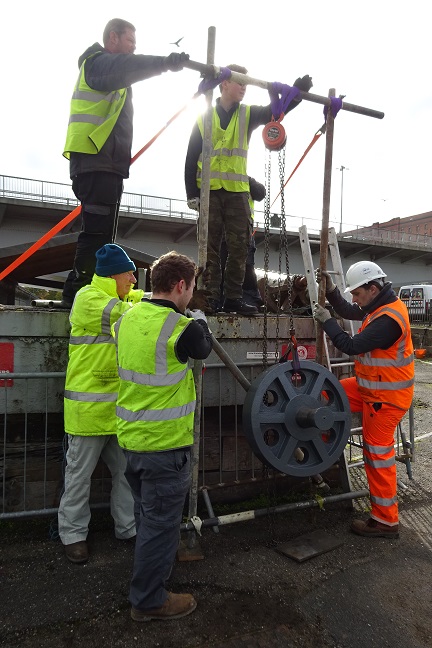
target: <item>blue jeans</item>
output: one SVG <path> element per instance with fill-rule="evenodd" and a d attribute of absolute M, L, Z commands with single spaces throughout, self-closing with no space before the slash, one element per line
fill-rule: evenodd
<path fill-rule="evenodd" d="M 130 589 L 129 600 L 134 608 L 148 610 L 161 607 L 167 598 L 166 582 L 170 575 L 179 544 L 180 526 L 186 497 L 190 484 L 190 447 L 160 452 L 152 452 L 144 453 L 125 451 L 127 462 L 125 475 L 133 493 L 135 518 L 137 531 L 133 571 Z"/>

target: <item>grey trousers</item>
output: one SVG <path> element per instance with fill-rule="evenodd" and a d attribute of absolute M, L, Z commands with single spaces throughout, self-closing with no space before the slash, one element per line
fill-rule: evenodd
<path fill-rule="evenodd" d="M 190 447 L 160 452 L 139 453 L 126 451 L 127 465 L 125 475 L 131 487 L 134 499 L 137 532 L 133 571 L 129 599 L 134 608 L 148 610 L 161 607 L 167 598 L 166 582 L 170 575 L 179 544 L 180 527 L 183 510 L 190 483 Z"/>
<path fill-rule="evenodd" d="M 59 505 L 58 518 L 59 535 L 64 545 L 86 540 L 91 515 L 89 503 L 91 483 L 91 478 L 100 456 L 110 471 L 112 478 L 112 487 L 110 497 L 110 508 L 115 527 L 115 536 L 120 539 L 127 539 L 134 536 L 136 532 L 133 505 L 133 499 L 130 488 L 124 475 L 126 462 L 123 450 L 119 447 L 116 435 L 82 436 L 68 435 L 68 448 L 66 456 L 67 463 L 65 471 L 65 489 Z"/>

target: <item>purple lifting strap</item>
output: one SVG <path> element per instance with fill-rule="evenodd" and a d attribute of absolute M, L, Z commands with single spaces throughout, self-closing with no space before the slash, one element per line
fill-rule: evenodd
<path fill-rule="evenodd" d="M 221 82 L 230 78 L 231 74 L 231 70 L 227 67 L 221 67 L 219 75 L 215 78 L 204 78 L 200 83 L 198 89 L 197 94 L 205 94 L 207 91 L 212 90 L 218 86 Z"/>
<path fill-rule="evenodd" d="M 291 87 L 285 84 L 277 82 L 271 83 L 268 91 L 270 96 L 272 113 L 275 119 L 278 119 L 282 113 L 285 113 L 289 105 L 299 94 L 300 90 L 296 86 Z"/>
<path fill-rule="evenodd" d="M 342 107 L 342 98 L 330 97 L 331 106 L 330 107 L 333 118 L 337 118 L 336 117 L 339 111 Z M 328 106 L 324 106 L 323 112 L 325 117 L 325 121 L 327 118 L 329 108 Z"/>

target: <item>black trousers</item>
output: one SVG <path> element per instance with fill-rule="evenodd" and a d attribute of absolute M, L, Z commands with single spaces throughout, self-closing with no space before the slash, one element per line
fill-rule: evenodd
<path fill-rule="evenodd" d="M 82 226 L 77 243 L 73 267 L 66 280 L 63 291 L 63 300 L 71 303 L 77 291 L 82 287 L 90 283 L 95 270 L 96 260 L 95 253 L 105 244 L 114 242 L 117 228 L 119 207 L 123 190 L 123 178 L 117 174 L 105 172 L 91 172 L 76 175 L 72 180 L 72 188 L 75 195 L 81 203 Z"/>

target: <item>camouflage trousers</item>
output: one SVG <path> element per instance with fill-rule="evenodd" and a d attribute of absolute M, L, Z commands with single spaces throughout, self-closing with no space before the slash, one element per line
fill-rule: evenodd
<path fill-rule="evenodd" d="M 219 300 L 222 276 L 221 263 L 221 244 L 225 235 L 228 254 L 225 266 L 223 292 L 226 298 L 235 299 L 243 297 L 242 287 L 244 279 L 247 254 L 252 232 L 252 221 L 249 203 L 249 194 L 245 192 L 237 193 L 219 189 L 210 192 L 207 255 L 207 269 L 209 276 L 207 287 L 211 294 L 210 299 Z"/>

